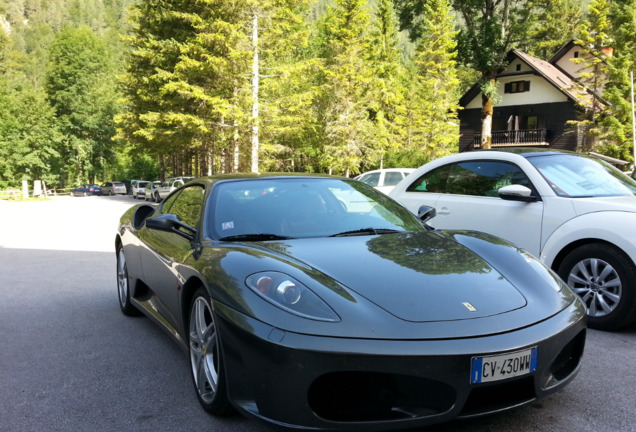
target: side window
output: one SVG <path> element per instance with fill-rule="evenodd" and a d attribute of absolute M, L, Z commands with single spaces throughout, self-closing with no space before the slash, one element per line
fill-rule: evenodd
<path fill-rule="evenodd" d="M 410 184 L 406 190 L 408 192 L 421 192 L 442 193 L 446 193 L 446 185 L 450 169 L 450 165 L 447 165 L 426 173 Z"/>
<path fill-rule="evenodd" d="M 374 187 L 378 186 L 380 175 L 380 173 L 372 173 L 364 176 L 360 178 L 361 182 L 373 187 Z"/>
<path fill-rule="evenodd" d="M 449 174 L 447 192 L 455 194 L 496 197 L 498 191 L 501 187 L 513 184 L 519 184 L 527 187 L 532 188 L 532 184 L 525 174 L 515 165 L 507 162 L 485 161 L 475 161 L 456 164 L 452 166 Z"/>
<path fill-rule="evenodd" d="M 165 203 L 162 209 L 164 213 L 169 213 L 174 214 L 184 223 L 192 227 L 197 227 L 200 219 L 204 193 L 205 189 L 200 185 L 193 185 L 184 189 L 179 193 L 174 195 L 168 200 Z"/>
<path fill-rule="evenodd" d="M 403 174 L 400 172 L 386 172 L 385 175 L 384 182 L 384 186 L 394 186 L 398 184 L 403 178 Z"/>

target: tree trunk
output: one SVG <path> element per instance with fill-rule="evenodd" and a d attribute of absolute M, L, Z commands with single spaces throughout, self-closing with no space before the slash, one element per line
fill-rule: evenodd
<path fill-rule="evenodd" d="M 239 136 L 238 121 L 235 119 L 234 124 L 233 147 L 233 159 L 232 172 L 239 172 L 239 155 L 240 151 L 239 142 Z M 253 172 L 259 172 L 257 171 L 252 171 Z"/>
<path fill-rule="evenodd" d="M 256 14 L 253 15 L 253 30 L 252 34 L 253 54 L 252 88 L 253 93 L 252 122 L 252 133 L 251 142 L 252 146 L 251 153 L 251 172 L 258 173 L 259 169 L 258 165 L 259 147 L 259 68 L 258 45 L 258 18 Z"/>
<path fill-rule="evenodd" d="M 482 102 L 481 125 L 481 149 L 490 149 L 492 142 L 492 127 L 493 107 L 493 103 L 491 98 L 486 95 L 482 93 Z"/>

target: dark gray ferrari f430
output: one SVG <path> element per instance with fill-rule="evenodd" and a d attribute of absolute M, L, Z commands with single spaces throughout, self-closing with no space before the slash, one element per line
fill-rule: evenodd
<path fill-rule="evenodd" d="M 135 205 L 122 216 L 115 239 L 119 303 L 126 316 L 141 312 L 166 330 L 189 355 L 194 386 L 203 409 L 218 416 L 232 409 L 272 424 L 298 429 L 374 431 L 411 428 L 450 420 L 488 414 L 526 404 L 566 386 L 579 370 L 586 337 L 585 307 L 560 279 L 531 255 L 498 238 L 478 232 L 433 230 L 424 223 L 435 211 L 424 206 L 417 217 L 387 196 L 360 182 L 336 177 L 301 175 L 247 175 L 198 178 L 178 188 L 158 206 Z"/>

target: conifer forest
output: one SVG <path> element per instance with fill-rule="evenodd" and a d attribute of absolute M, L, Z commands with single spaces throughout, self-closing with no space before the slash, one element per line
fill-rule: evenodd
<path fill-rule="evenodd" d="M 594 151 L 633 162 L 631 87 L 630 75 L 636 62 L 636 0 L 0 0 L 0 189 L 17 186 L 22 181 L 44 180 L 50 188 L 133 178 L 156 179 L 179 175 L 205 176 L 218 173 L 287 171 L 327 173 L 350 176 L 376 168 L 413 167 L 458 151 L 460 97 L 475 83 L 482 85 L 484 95 L 513 48 L 545 60 L 573 38 L 591 52 L 611 45 L 614 54 L 596 63 L 607 108 L 585 119 L 587 131 L 594 136 Z"/>

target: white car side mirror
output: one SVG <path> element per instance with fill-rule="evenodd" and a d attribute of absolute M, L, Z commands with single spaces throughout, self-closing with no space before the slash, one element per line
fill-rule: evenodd
<path fill-rule="evenodd" d="M 538 197 L 532 194 L 532 190 L 526 186 L 515 184 L 511 185 L 505 186 L 498 190 L 498 194 L 501 199 L 507 200 L 529 202 L 537 201 Z"/>

